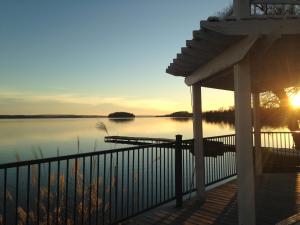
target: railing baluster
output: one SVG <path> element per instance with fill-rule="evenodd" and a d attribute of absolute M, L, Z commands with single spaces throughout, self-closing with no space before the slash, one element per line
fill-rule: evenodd
<path fill-rule="evenodd" d="M 145 196 L 145 148 L 142 148 L 142 207 L 141 209 L 143 210 L 145 206 L 144 200 Z"/>
<path fill-rule="evenodd" d="M 92 190 L 93 192 L 92 185 L 93 165 L 93 159 L 91 155 L 90 157 L 90 173 L 89 171 L 90 175 L 89 190 L 89 210 L 88 208 L 89 213 L 88 224 L 91 225 L 91 220 L 92 214 L 91 216 L 92 200 Z"/>
<path fill-rule="evenodd" d="M 161 147 L 159 147 L 159 202 L 163 201 L 162 200 L 162 183 L 163 185 L 162 178 L 162 158 L 161 151 Z M 158 164 L 158 161 L 157 162 Z"/>
<path fill-rule="evenodd" d="M 85 224 L 84 220 L 85 216 L 84 218 L 84 213 L 85 197 L 85 157 L 83 157 L 82 162 L 83 165 L 82 170 L 82 189 L 81 204 L 81 223 L 82 225 Z"/>
<path fill-rule="evenodd" d="M 7 224 L 6 221 L 7 223 L 6 219 L 7 221 L 6 217 L 6 213 L 7 205 L 6 206 L 7 200 L 7 170 L 5 167 L 4 172 L 4 180 L 3 184 L 4 182 L 3 198 L 3 224 L 5 225 Z"/>
<path fill-rule="evenodd" d="M 149 148 L 147 151 L 147 178 L 146 193 L 146 203 L 147 201 L 146 207 L 149 207 L 149 188 L 150 190 L 149 185 L 149 176 L 150 170 L 149 172 L 150 165 L 149 156 L 150 152 L 149 154 Z"/>
<path fill-rule="evenodd" d="M 110 170 L 109 174 L 110 174 L 109 194 L 109 224 L 111 223 L 112 219 L 112 197 L 113 181 L 113 171 L 112 167 L 113 163 L 113 155 L 111 152 L 110 157 Z"/>
<path fill-rule="evenodd" d="M 155 191 L 155 196 L 156 202 L 155 202 L 157 205 L 158 201 L 158 151 L 156 146 L 155 148 L 155 156 L 156 154 L 155 162 L 156 166 L 155 169 L 156 167 L 155 172 L 155 181 L 156 179 L 155 186 L 156 186 Z"/>
<path fill-rule="evenodd" d="M 116 153 L 116 158 L 115 173 L 115 220 L 119 219 L 118 218 L 118 211 L 117 211 L 119 203 L 118 205 L 118 192 L 119 184 L 118 186 L 119 181 L 118 177 L 119 163 L 119 153 Z"/>
<path fill-rule="evenodd" d="M 163 154 L 164 152 L 163 157 L 163 196 L 164 196 L 163 200 L 165 201 L 166 199 L 166 158 L 165 160 L 166 156 L 166 150 L 164 146 L 163 150 Z"/>
<path fill-rule="evenodd" d="M 153 194 L 154 190 L 154 185 L 153 170 L 153 165 L 154 157 L 153 148 L 151 148 L 151 205 L 154 205 L 153 198 L 154 192 Z"/>
<path fill-rule="evenodd" d="M 128 151 L 127 164 L 127 200 L 126 198 L 127 202 L 127 218 L 129 215 L 129 197 L 130 191 L 129 189 L 130 185 L 129 181 L 130 183 L 130 151 Z"/>
<path fill-rule="evenodd" d="M 170 198 L 170 182 L 171 183 L 171 187 L 172 187 L 172 183 L 171 182 L 170 179 L 170 169 L 171 171 L 170 164 L 170 153 L 171 151 L 168 147 L 167 150 L 167 182 L 168 180 L 167 187 L 168 187 L 167 190 L 167 197 Z"/>
<path fill-rule="evenodd" d="M 133 154 L 132 161 L 132 213 L 131 211 L 132 215 L 133 215 L 135 211 L 135 187 L 134 189 L 135 185 L 134 183 L 135 179 L 134 167 L 135 161 L 135 150 L 133 150 L 132 153 Z"/>
<path fill-rule="evenodd" d="M 182 197 L 182 173 L 183 175 L 182 167 L 183 169 L 182 162 L 182 136 L 180 135 L 176 135 L 176 139 L 175 154 L 175 172 L 176 176 L 175 179 L 176 197 L 176 207 L 181 207 L 182 205 L 183 200 Z"/>
<path fill-rule="evenodd" d="M 15 204 L 15 224 L 18 225 L 18 206 L 19 202 L 18 204 L 19 198 L 19 167 L 17 167 L 16 170 L 16 189 Z"/>
<path fill-rule="evenodd" d="M 78 177 L 77 179 L 78 173 L 78 158 L 75 158 L 75 162 L 74 175 L 74 200 L 73 217 L 73 223 L 76 225 L 77 219 L 77 183 Z"/>
<path fill-rule="evenodd" d="M 26 192 L 27 190 L 26 205 L 26 225 L 29 225 L 29 215 L 30 199 L 30 177 L 31 179 L 30 175 L 31 176 L 30 174 L 31 168 L 29 164 L 27 167 L 27 188 Z"/>
<path fill-rule="evenodd" d="M 96 221 L 96 225 L 98 225 L 99 215 L 99 186 L 100 170 L 100 158 L 98 154 L 97 157 L 97 172 L 96 183 L 97 181 L 96 186 L 96 219 L 95 217 Z M 103 205 L 103 202 L 102 203 Z"/>
<path fill-rule="evenodd" d="M 69 158 L 66 162 L 66 182 L 65 186 L 66 184 L 65 189 L 66 190 L 65 197 L 65 224 L 68 224 L 68 199 L 69 197 L 68 192 L 69 188 L 68 190 L 69 184 Z"/>
<path fill-rule="evenodd" d="M 138 162 L 137 169 L 137 211 L 141 210 L 140 209 L 140 203 L 139 205 L 140 201 L 140 152 L 138 149 L 138 157 L 137 157 L 138 159 L 137 164 Z"/>
<path fill-rule="evenodd" d="M 121 216 L 123 219 L 124 204 L 124 150 L 122 153 L 122 179 L 121 177 L 122 181 L 120 182 L 122 182 L 121 187 Z"/>
<path fill-rule="evenodd" d="M 49 162 L 48 165 L 48 181 L 47 186 L 48 184 L 47 191 L 47 225 L 51 224 L 50 223 L 50 201 L 51 185 L 51 162 Z"/>
<path fill-rule="evenodd" d="M 59 189 L 60 183 L 60 161 L 58 161 L 57 164 L 57 186 L 56 193 L 57 197 L 56 201 L 57 199 L 56 204 L 56 224 L 58 225 L 59 223 L 59 200 L 60 200 L 59 198 L 60 194 L 59 196 L 60 187 Z"/>
<path fill-rule="evenodd" d="M 106 201 L 106 154 L 104 154 L 103 171 L 103 193 L 102 198 L 103 200 L 102 203 L 103 201 L 102 206 L 102 224 L 105 224 L 105 217 Z"/>

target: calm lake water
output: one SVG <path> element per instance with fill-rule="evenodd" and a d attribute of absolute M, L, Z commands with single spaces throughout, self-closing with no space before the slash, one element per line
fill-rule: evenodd
<path fill-rule="evenodd" d="M 117 145 L 104 142 L 104 137 L 108 135 L 105 131 L 97 129 L 97 122 L 103 122 L 107 129 L 109 135 L 137 136 L 144 137 L 174 138 L 176 134 L 182 134 L 184 139 L 192 138 L 192 120 L 175 120 L 171 118 L 137 118 L 131 121 L 122 121 L 124 122 L 110 120 L 106 118 L 91 118 L 87 119 L 40 119 L 0 120 L 0 163 L 10 162 L 18 160 L 25 160 L 43 157 L 49 157 L 59 155 L 78 153 L 77 140 L 79 140 L 79 152 L 87 152 L 97 150 L 104 150 L 123 147 L 125 145 Z M 234 133 L 234 127 L 227 124 L 216 124 L 203 122 L 204 137 L 230 134 Z M 270 128 L 266 127 L 264 130 L 272 131 L 277 130 L 287 130 L 287 128 Z"/>

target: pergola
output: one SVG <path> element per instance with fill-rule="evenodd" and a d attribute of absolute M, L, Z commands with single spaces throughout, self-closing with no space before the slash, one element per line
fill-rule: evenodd
<path fill-rule="evenodd" d="M 214 17 L 200 23 L 200 30 L 193 31 L 193 39 L 186 42 L 185 46 L 165 71 L 170 74 L 185 77 L 185 83 L 193 88 L 193 109 L 194 117 L 193 124 L 196 165 L 196 179 L 197 195 L 200 200 L 205 199 L 204 177 L 205 173 L 201 108 L 201 87 L 207 87 L 234 91 L 235 101 L 235 118 L 237 169 L 239 224 L 246 225 L 255 224 L 255 173 L 258 177 L 262 172 L 260 126 L 259 120 L 260 92 L 269 91 L 300 85 L 300 29 L 300 18 L 295 16 L 277 16 L 253 15 L 253 4 L 300 4 L 300 0 L 234 0 L 233 11 L 233 16 L 222 19 Z M 255 160 L 253 156 L 252 119 L 252 105 L 253 107 L 254 140 L 255 146 Z"/>

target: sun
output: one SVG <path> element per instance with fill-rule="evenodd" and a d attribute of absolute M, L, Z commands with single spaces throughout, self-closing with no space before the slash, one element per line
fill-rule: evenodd
<path fill-rule="evenodd" d="M 291 105 L 296 108 L 300 108 L 300 92 L 298 92 L 298 93 L 290 97 Z"/>

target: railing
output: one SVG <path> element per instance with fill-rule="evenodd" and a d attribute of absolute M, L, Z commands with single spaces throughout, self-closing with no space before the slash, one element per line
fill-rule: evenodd
<path fill-rule="evenodd" d="M 289 172 L 300 171 L 300 132 L 294 131 L 296 132 L 261 132 L 260 136 L 261 138 L 261 146 L 263 160 L 264 172 Z M 229 165 L 233 166 L 233 171 L 236 171 L 235 164 L 232 160 L 235 159 L 235 135 L 226 135 L 217 137 L 205 138 L 204 141 L 205 155 L 206 157 L 205 160 L 208 161 L 212 158 L 207 156 L 222 156 L 222 159 L 226 158 L 225 159 L 230 162 Z M 207 171 L 212 167 L 209 162 L 207 162 L 206 169 Z M 221 177 L 227 177 L 222 172 L 221 173 Z M 209 176 L 206 171 L 206 181 Z M 253 133 L 253 142 L 255 147 L 254 135 Z M 223 164 L 219 162 L 218 167 Z M 217 177 L 219 176 L 214 174 L 213 177 Z M 230 176 L 233 173 L 229 173 Z M 253 153 L 255 154 L 255 150 Z"/>
<path fill-rule="evenodd" d="M 157 144 L 150 144 L 119 149 L 41 159 L 4 164 L 0 165 L 0 224 L 104 224 L 114 224 L 168 202 L 176 200 L 179 207 L 183 196 L 195 191 L 195 160 L 193 154 L 193 140 L 182 140 L 178 137 L 176 141 Z M 205 158 L 206 173 L 205 184 L 210 185 L 235 175 L 235 153 L 231 151 L 215 154 L 208 151 Z M 233 137 L 225 136 L 207 139 L 207 141 L 217 140 L 225 142 Z M 228 145 L 234 144 L 228 141 Z"/>
<path fill-rule="evenodd" d="M 174 166 L 174 142 L 165 144 L 160 144 L 81 154 L 6 164 L 0 166 L 1 180 L 2 205 L 1 212 L 3 224 L 111 224 L 163 203 L 174 199 Z"/>
<path fill-rule="evenodd" d="M 299 171 L 300 161 L 300 132 L 261 132 L 261 143 L 263 154 L 263 160 L 264 168 L 265 172 L 290 172 Z"/>
<path fill-rule="evenodd" d="M 204 138 L 204 142 L 205 168 L 206 169 L 205 174 L 205 185 L 211 185 L 236 175 L 236 166 L 235 159 L 236 161 L 235 146 L 235 135 L 233 134 L 231 135 L 227 135 L 219 136 Z"/>
<path fill-rule="evenodd" d="M 255 16 L 267 15 L 278 16 L 299 16 L 299 13 L 295 7 L 300 5 L 300 1 L 298 0 L 252 0 L 251 3 L 251 14 Z"/>
<path fill-rule="evenodd" d="M 177 206 L 181 205 L 183 196 L 188 197 L 195 189 L 195 160 L 193 152 L 193 140 L 181 140 L 178 135 L 176 141 L 169 140 L 164 143 L 147 144 L 126 148 L 64 156 L 27 161 L 4 164 L 0 165 L 0 224 L 104 224 L 114 224 L 168 202 L 176 200 Z M 235 152 L 235 134 L 214 137 L 204 138 L 205 172 L 205 182 L 206 186 L 214 184 L 236 175 Z M 261 132 L 261 140 L 264 161 L 273 171 L 279 168 L 299 168 L 300 158 L 298 141 L 300 133 L 296 132 Z"/>

